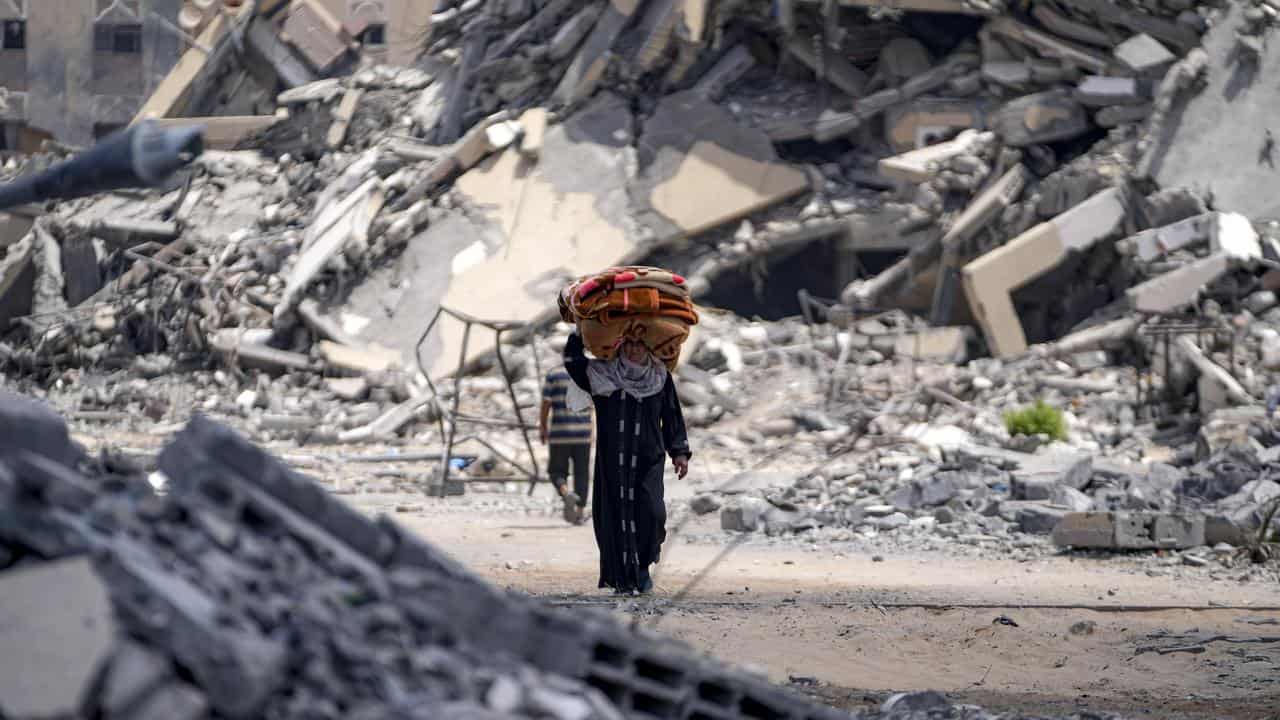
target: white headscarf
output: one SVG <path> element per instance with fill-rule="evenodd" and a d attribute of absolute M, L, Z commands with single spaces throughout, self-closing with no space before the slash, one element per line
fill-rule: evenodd
<path fill-rule="evenodd" d="M 620 353 L 610 361 L 590 360 L 587 369 L 592 395 L 608 396 L 620 389 L 637 400 L 655 395 L 663 389 L 668 375 L 665 365 L 650 353 L 642 363 L 632 363 Z M 571 383 L 566 398 L 566 405 L 571 411 L 580 412 L 591 405 L 590 395 Z"/>

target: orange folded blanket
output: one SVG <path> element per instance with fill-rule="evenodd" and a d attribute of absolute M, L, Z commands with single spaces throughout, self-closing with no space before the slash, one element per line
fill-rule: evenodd
<path fill-rule="evenodd" d="M 624 340 L 642 341 L 670 369 L 675 369 L 684 342 L 699 318 L 682 277 L 661 269 L 634 266 L 614 268 L 577 280 L 564 288 L 559 296 L 559 309 L 563 321 L 577 323 L 587 349 L 597 357 L 610 360 Z"/>

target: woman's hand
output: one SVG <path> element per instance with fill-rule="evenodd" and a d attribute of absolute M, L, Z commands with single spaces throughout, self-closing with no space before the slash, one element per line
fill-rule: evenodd
<path fill-rule="evenodd" d="M 677 474 L 678 479 L 683 479 L 687 475 L 689 459 L 688 456 L 681 455 L 673 458 L 673 464 Z"/>

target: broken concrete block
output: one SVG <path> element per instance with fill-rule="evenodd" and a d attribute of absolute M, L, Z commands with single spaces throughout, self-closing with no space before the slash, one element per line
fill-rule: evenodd
<path fill-rule="evenodd" d="M 1080 136 L 1090 129 L 1089 117 L 1083 106 L 1073 98 L 1069 90 L 1059 89 L 1029 95 L 1011 101 L 992 114 L 990 128 L 1008 144 L 1016 147 L 1065 140 Z"/>
<path fill-rule="evenodd" d="M 1213 227 L 1216 223 L 1219 213 L 1210 212 L 1198 215 L 1167 225 L 1140 232 L 1118 243 L 1117 247 L 1123 252 L 1134 255 L 1143 261 L 1150 262 L 1174 250 L 1208 242 L 1214 232 Z"/>
<path fill-rule="evenodd" d="M 422 91 L 410 108 L 410 115 L 420 137 L 430 138 L 442 120 L 447 100 L 458 81 L 456 66 L 450 66 L 437 80 Z"/>
<path fill-rule="evenodd" d="M 954 326 L 950 327 L 936 327 L 894 337 L 894 353 L 896 357 L 908 357 L 926 361 L 962 365 L 968 358 L 969 343 L 975 338 L 973 328 L 966 326 Z"/>
<path fill-rule="evenodd" d="M 1137 311 L 1147 313 L 1167 313 L 1190 305 L 1195 302 L 1206 285 L 1225 274 L 1234 265 L 1224 254 L 1215 254 L 1188 264 L 1176 270 L 1158 276 L 1126 290 L 1126 299 L 1130 307 Z"/>
<path fill-rule="evenodd" d="M 523 129 L 520 145 L 520 152 L 527 157 L 537 159 L 542 149 L 548 122 L 548 111 L 544 108 L 530 108 L 521 115 L 518 121 Z"/>
<path fill-rule="evenodd" d="M 918 183 L 923 182 L 935 176 L 944 169 L 949 161 L 959 156 L 974 154 L 994 139 L 990 133 L 981 133 L 967 129 L 954 139 L 883 159 L 878 162 L 878 170 L 884 176 L 906 183 Z"/>
<path fill-rule="evenodd" d="M 1078 102 L 1091 107 L 1103 107 L 1113 105 L 1132 105 L 1144 103 L 1148 99 L 1141 93 L 1138 81 L 1133 78 L 1094 76 L 1086 76 L 1079 81 L 1073 96 Z"/>
<path fill-rule="evenodd" d="M 277 96 L 277 104 L 282 106 L 302 104 L 307 104 L 312 102 L 329 103 L 343 95 L 342 81 L 338 78 L 326 78 L 284 91 Z"/>
<path fill-rule="evenodd" d="M 1067 509 L 1032 503 L 1028 503 L 1017 511 L 1015 521 L 1020 531 L 1029 534 L 1045 535 L 1053 533 L 1069 513 Z"/>
<path fill-rule="evenodd" d="M 333 121 L 327 136 L 327 144 L 332 149 L 340 149 L 345 142 L 350 125 L 363 97 L 364 90 L 357 88 L 350 88 L 346 92 L 338 107 L 333 114 Z"/>
<path fill-rule="evenodd" d="M 132 641 L 124 641 L 110 663 L 100 701 L 102 709 L 108 718 L 125 717 L 130 709 L 147 694 L 172 677 L 172 670 L 168 659 Z"/>
<path fill-rule="evenodd" d="M 1067 485 L 1057 485 L 1052 491 L 1049 499 L 1052 505 L 1065 508 L 1072 512 L 1088 512 L 1094 509 L 1094 501 L 1089 496 L 1074 487 Z"/>
<path fill-rule="evenodd" d="M 1030 64 L 1023 60 L 1009 60 L 984 62 L 981 67 L 982 76 L 988 81 L 1011 88 L 1023 89 L 1032 82 L 1032 70 Z"/>
<path fill-rule="evenodd" d="M 1137 34 L 1114 48 L 1113 54 L 1126 68 L 1136 74 L 1148 76 L 1159 76 L 1177 60 L 1176 56 L 1155 39 L 1146 34 Z"/>
<path fill-rule="evenodd" d="M 1096 548 L 1108 548 L 1114 546 L 1115 528 L 1112 512 L 1073 512 L 1066 515 L 1053 531 L 1053 543 L 1061 547 Z"/>
<path fill-rule="evenodd" d="M 722 530 L 741 532 L 753 532 L 760 528 L 762 517 L 768 509 L 768 504 L 757 498 L 741 498 L 731 504 L 721 509 L 720 520 Z"/>
<path fill-rule="evenodd" d="M 705 515 L 720 509 L 721 503 L 718 498 L 709 493 L 703 493 L 694 497 L 690 502 L 690 508 L 696 515 Z"/>
<path fill-rule="evenodd" d="M 1173 342 L 1177 351 L 1199 371 L 1202 383 L 1200 387 L 1205 396 L 1201 398 L 1202 404 L 1201 411 L 1204 417 L 1210 417 L 1213 412 L 1225 402 L 1241 405 L 1253 405 L 1254 400 L 1244 387 L 1225 369 L 1206 356 L 1191 337 L 1181 335 Z M 1209 397 L 1219 398 L 1219 403 L 1208 403 L 1204 401 Z"/>
<path fill-rule="evenodd" d="M 326 7 L 316 0 L 298 0 L 293 2 L 283 28 L 285 39 L 296 47 L 301 55 L 320 73 L 325 73 L 335 66 L 341 58 L 345 56 L 354 40 L 339 21 Z"/>
<path fill-rule="evenodd" d="M 13 570 L 0 575 L 0 714 L 12 718 L 47 718 L 84 716 L 90 711 L 86 704 L 97 677 L 109 659 L 117 629 L 108 589 L 96 574 L 88 557 L 81 556 Z"/>
<path fill-rule="evenodd" d="M 1217 213 L 1211 226 L 1210 245 L 1212 251 L 1224 254 L 1236 261 L 1247 262 L 1263 257 L 1262 248 L 1258 234 L 1247 217 L 1238 213 Z"/>
<path fill-rule="evenodd" d="M 885 138 L 896 152 L 901 153 L 942 142 L 967 129 L 982 129 L 986 127 L 986 104 L 977 101 L 961 100 L 929 99 L 922 98 L 887 110 L 885 117 Z"/>
<path fill-rule="evenodd" d="M 993 355 L 1000 357 L 1023 352 L 1027 349 L 1026 336 L 1010 295 L 1012 291 L 1025 285 L 1057 265 L 1071 252 L 1085 250 L 1114 232 L 1127 215 L 1123 192 L 1117 188 L 1108 188 L 1048 222 L 1039 224 L 1000 247 L 966 265 L 962 271 L 963 286 L 971 309 L 977 319 Z"/>
<path fill-rule="evenodd" d="M 371 344 L 361 348 L 357 348 L 325 340 L 318 343 L 317 347 L 321 356 L 329 366 L 343 370 L 365 374 L 379 373 L 401 368 L 403 361 L 398 351 L 385 348 L 376 344 Z"/>
<path fill-rule="evenodd" d="M 210 336 L 210 348 L 225 355 L 231 363 L 272 370 L 293 369 L 291 370 L 311 370 L 314 365 L 308 356 L 292 352 L 280 350 L 259 344 L 245 341 L 241 332 L 235 329 L 222 329 Z"/>
<path fill-rule="evenodd" d="M 1156 515 L 1152 529 L 1151 536 L 1157 548 L 1190 548 L 1205 545 L 1205 520 L 1203 515 L 1198 513 L 1188 514 L 1179 514 L 1161 513 Z"/>
<path fill-rule="evenodd" d="M 1255 533 L 1251 533 L 1246 529 L 1241 527 L 1233 520 L 1225 515 L 1215 513 L 1205 514 L 1204 543 L 1211 546 L 1221 543 L 1225 543 L 1235 546 L 1244 546 Z"/>
<path fill-rule="evenodd" d="M 1011 484 L 1011 495 L 1014 500 L 1037 501 L 1047 501 L 1051 499 L 1058 484 L 1053 478 L 1040 475 L 1032 475 L 1021 477 L 1015 475 Z"/>
<path fill-rule="evenodd" d="M 1178 549 L 1201 546 L 1206 542 L 1204 517 L 1199 514 L 1184 515 L 1163 513 L 1116 512 L 1068 513 L 1054 533 L 1054 543 L 1063 547 L 1115 549 Z"/>
<path fill-rule="evenodd" d="M 359 401 L 368 393 L 369 383 L 365 377 L 355 377 L 353 378 L 325 378 L 325 387 L 337 397 L 347 401 Z"/>
<path fill-rule="evenodd" d="M 1018 164 L 980 192 L 952 222 L 939 242 L 941 255 L 936 283 L 929 320 L 938 326 L 950 323 L 954 316 L 961 283 L 960 274 L 962 266 L 971 256 L 968 242 L 1021 196 L 1031 175 L 1024 165 Z"/>

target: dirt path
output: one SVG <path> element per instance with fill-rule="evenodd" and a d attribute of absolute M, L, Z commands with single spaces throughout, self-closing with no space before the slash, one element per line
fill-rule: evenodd
<path fill-rule="evenodd" d="M 1280 600 L 1275 586 L 1150 577 L 1131 565 L 1055 557 L 1029 561 L 885 553 L 882 560 L 793 545 L 745 545 L 737 548 L 682 600 L 671 598 L 720 553 L 722 546 L 676 542 L 669 549 L 653 602 L 620 604 L 594 587 L 596 563 L 590 530 L 539 517 L 447 512 L 396 517 L 499 585 L 546 596 L 565 605 L 614 608 L 726 660 L 755 666 L 780 683 L 792 682 L 839 706 L 856 707 L 879 702 L 888 691 L 932 689 L 994 709 L 1066 713 L 1081 709 L 1120 711 L 1131 717 L 1194 718 L 1270 718 L 1280 700 L 1280 641 Z"/>

